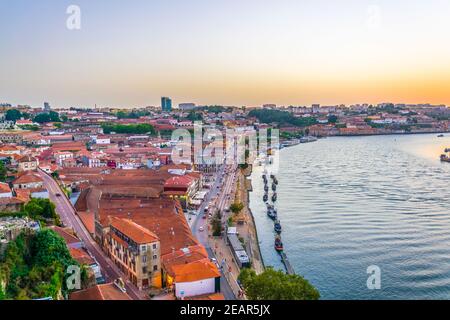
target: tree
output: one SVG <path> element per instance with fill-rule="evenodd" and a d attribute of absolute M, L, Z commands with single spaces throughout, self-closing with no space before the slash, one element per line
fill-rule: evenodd
<path fill-rule="evenodd" d="M 251 269 L 246 268 L 241 271 L 238 279 L 242 285 L 247 296 L 251 300 L 317 300 L 321 297 L 319 291 L 306 280 L 302 277 L 298 275 L 288 275 L 279 270 L 277 271 L 272 268 L 267 268 L 262 274 L 257 275 L 255 271 Z"/>
<path fill-rule="evenodd" d="M 8 121 L 12 121 L 16 122 L 16 121 L 21 119 L 22 118 L 22 114 L 19 110 L 15 109 L 11 109 L 7 111 L 5 115 L 5 119 Z"/>
<path fill-rule="evenodd" d="M 7 170 L 3 162 L 0 161 L 0 180 L 1 182 L 5 182 L 7 177 Z"/>
<path fill-rule="evenodd" d="M 105 134 L 109 134 L 112 132 L 130 134 L 149 134 L 154 135 L 155 131 L 153 126 L 149 124 L 125 125 L 119 124 L 113 124 L 109 123 L 111 124 L 103 124 L 102 127 L 103 131 Z"/>
<path fill-rule="evenodd" d="M 52 230 L 45 229 L 35 234 L 27 234 L 23 233 L 8 244 L 3 258 L 0 262 L 0 275 L 2 280 L 6 280 L 7 286 L 4 294 L 6 299 L 25 300 L 47 297 L 51 297 L 55 299 L 61 298 L 61 294 L 69 293 L 65 282 L 69 275 L 65 273 L 69 266 L 80 266 L 71 256 L 63 238 Z M 83 284 L 87 277 L 86 270 L 82 267 L 81 272 L 81 278 Z"/>
<path fill-rule="evenodd" d="M 201 113 L 198 113 L 194 111 L 191 111 L 186 118 L 186 119 L 191 121 L 193 122 L 198 121 L 202 121 L 203 119 L 203 117 Z"/>
<path fill-rule="evenodd" d="M 230 206 L 230 210 L 236 215 L 240 213 L 244 208 L 244 204 L 242 203 L 234 203 Z"/>
<path fill-rule="evenodd" d="M 41 220 L 39 221 L 48 220 L 52 220 L 56 224 L 60 224 L 59 216 L 56 214 L 55 206 L 49 199 L 45 199 L 33 198 L 26 204 L 24 208 L 24 212 L 30 217 L 36 220 Z"/>
<path fill-rule="evenodd" d="M 222 216 L 220 211 L 218 209 L 212 221 L 212 226 L 213 236 L 217 237 L 222 235 Z"/>
<path fill-rule="evenodd" d="M 328 122 L 331 123 L 335 124 L 336 122 L 337 124 L 338 118 L 336 115 L 330 115 L 328 118 Z"/>
<path fill-rule="evenodd" d="M 61 122 L 61 120 L 58 113 L 54 111 L 50 111 L 49 113 L 41 113 L 37 115 L 34 119 L 34 122 L 40 123 L 57 122 Z"/>

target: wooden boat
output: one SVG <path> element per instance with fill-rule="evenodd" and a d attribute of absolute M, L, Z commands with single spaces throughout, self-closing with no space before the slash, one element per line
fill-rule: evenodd
<path fill-rule="evenodd" d="M 263 201 L 266 202 L 268 201 L 268 194 L 265 194 L 263 197 Z"/>
<path fill-rule="evenodd" d="M 445 151 L 445 154 L 443 154 L 440 156 L 440 160 L 443 162 L 449 162 L 450 164 L 450 148 L 447 148 L 443 151 Z"/>
<path fill-rule="evenodd" d="M 281 252 L 282 252 L 284 248 L 283 245 L 282 240 L 281 242 L 281 237 L 279 236 L 278 235 L 275 239 L 275 245 L 274 243 L 275 249 L 276 251 Z"/>
<path fill-rule="evenodd" d="M 268 209 L 267 212 L 268 217 L 272 219 L 272 220 L 276 220 L 277 218 L 277 214 L 276 210 L 272 209 Z"/>
<path fill-rule="evenodd" d="M 272 202 L 276 202 L 277 200 L 277 195 L 275 192 L 272 197 Z"/>
<path fill-rule="evenodd" d="M 282 231 L 282 227 L 280 221 L 277 220 L 274 225 L 274 229 L 276 233 L 280 234 Z"/>
<path fill-rule="evenodd" d="M 275 191 L 276 191 L 277 187 L 276 184 L 273 183 L 272 186 L 272 190 Z"/>

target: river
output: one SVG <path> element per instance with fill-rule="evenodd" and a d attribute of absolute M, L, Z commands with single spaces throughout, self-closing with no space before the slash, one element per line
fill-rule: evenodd
<path fill-rule="evenodd" d="M 323 299 L 450 299 L 450 163 L 441 163 L 438 158 L 445 148 L 450 146 L 450 135 L 439 139 L 436 134 L 426 135 L 404 135 L 353 137 L 334 137 L 281 150 L 280 155 L 278 197 L 277 208 L 283 228 L 282 236 L 286 252 L 296 272 L 303 276 L 319 289 Z M 256 221 L 261 249 L 265 264 L 279 269 L 283 268 L 280 257 L 273 249 L 273 223 L 266 215 L 265 205 L 262 200 L 263 192 L 262 167 L 254 167 L 252 175 L 253 190 L 250 194 L 250 205 Z M 371 290 L 367 289 L 367 268 L 374 265 L 381 269 L 381 290 Z"/>

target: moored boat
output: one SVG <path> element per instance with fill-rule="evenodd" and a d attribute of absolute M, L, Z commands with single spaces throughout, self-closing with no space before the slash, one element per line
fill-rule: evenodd
<path fill-rule="evenodd" d="M 263 201 L 266 202 L 268 201 L 268 194 L 265 194 L 263 197 Z"/>
<path fill-rule="evenodd" d="M 276 202 L 277 200 L 277 193 L 274 193 L 272 196 L 272 202 Z"/>
<path fill-rule="evenodd" d="M 282 252 L 284 248 L 283 245 L 282 240 L 281 242 L 281 237 L 278 235 L 275 239 L 275 250 L 279 252 Z"/>
<path fill-rule="evenodd" d="M 279 235 L 282 231 L 282 228 L 281 224 L 279 220 L 277 220 L 274 225 L 274 229 L 276 233 L 277 232 Z"/>
<path fill-rule="evenodd" d="M 277 215 L 276 211 L 272 210 L 269 209 L 267 212 L 268 217 L 272 219 L 273 220 L 277 219 Z"/>
<path fill-rule="evenodd" d="M 440 160 L 443 162 L 449 162 L 450 164 L 450 148 L 447 148 L 443 151 L 445 151 L 445 154 L 443 154 L 440 156 Z"/>

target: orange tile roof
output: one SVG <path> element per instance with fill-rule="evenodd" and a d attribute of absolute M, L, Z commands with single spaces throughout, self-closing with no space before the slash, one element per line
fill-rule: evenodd
<path fill-rule="evenodd" d="M 212 293 L 214 294 L 209 294 L 185 298 L 185 300 L 193 300 L 191 301 L 200 300 L 225 300 L 225 298 L 223 294 L 221 293 Z"/>
<path fill-rule="evenodd" d="M 220 277 L 220 273 L 217 268 L 215 264 L 211 262 L 208 258 L 204 258 L 204 259 L 184 264 L 175 265 L 166 271 L 175 279 L 175 282 L 193 282 L 202 280 L 207 279 Z"/>
<path fill-rule="evenodd" d="M 0 182 L 0 193 L 10 193 L 11 191 L 11 189 L 7 183 Z"/>
<path fill-rule="evenodd" d="M 85 250 L 81 249 L 73 248 L 69 248 L 69 251 L 73 259 L 74 259 L 79 263 L 82 265 L 90 265 L 95 264 L 95 261 Z"/>
<path fill-rule="evenodd" d="M 96 233 L 95 232 L 95 219 L 94 214 L 93 212 L 77 211 L 77 213 L 81 220 L 84 225 L 88 231 L 92 234 Z"/>
<path fill-rule="evenodd" d="M 63 228 L 56 226 L 51 226 L 50 229 L 51 229 L 60 235 L 65 241 L 67 245 L 69 245 L 75 243 L 79 243 L 82 241 L 76 237 L 72 232 L 73 232 L 71 229 Z"/>
<path fill-rule="evenodd" d="M 70 300 L 117 300 L 115 301 L 122 300 L 131 300 L 128 294 L 123 292 L 119 289 L 112 283 L 109 284 L 97 285 L 84 290 L 79 291 L 71 293 L 69 297 Z"/>
<path fill-rule="evenodd" d="M 42 178 L 40 176 L 37 172 L 31 171 L 27 171 L 25 172 L 13 181 L 13 184 L 23 184 L 39 182 L 43 182 Z"/>
<path fill-rule="evenodd" d="M 159 241 L 159 238 L 152 232 L 128 219 L 124 219 L 113 217 L 111 222 L 111 226 L 118 230 L 138 244 L 144 244 Z"/>

